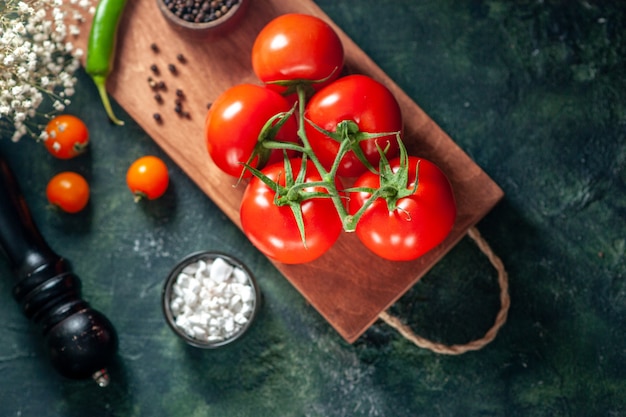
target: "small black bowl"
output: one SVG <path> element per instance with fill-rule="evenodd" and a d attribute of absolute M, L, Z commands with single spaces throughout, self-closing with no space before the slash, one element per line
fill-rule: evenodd
<path fill-rule="evenodd" d="M 191 38 L 200 39 L 215 35 L 222 35 L 236 26 L 240 19 L 244 14 L 249 5 L 250 0 L 240 0 L 229 6 L 226 12 L 215 18 L 207 22 L 199 22 L 189 21 L 176 15 L 168 6 L 169 0 L 156 0 L 159 9 L 167 22 L 178 32 Z"/>
<path fill-rule="evenodd" d="M 175 334 L 191 346 L 208 349 L 222 347 L 240 339 L 250 327 L 260 310 L 262 294 L 254 275 L 241 261 L 225 253 L 210 251 L 191 253 L 183 259 L 172 269 L 165 282 L 162 292 L 162 306 L 166 321 Z M 190 277 L 194 267 L 199 267 L 201 261 L 211 266 L 217 260 L 220 266 L 233 267 L 233 272 L 227 277 L 213 277 L 203 272 L 194 271 L 194 277 Z M 246 313 L 237 318 L 234 312 L 239 306 L 234 297 L 243 295 L 252 301 L 240 300 L 241 308 Z M 193 286 L 201 285 L 196 290 L 195 297 L 188 292 L 195 292 L 188 288 L 183 289 L 185 278 L 191 281 Z M 225 298 L 229 295 L 231 305 L 225 308 Z M 221 307 L 222 317 L 216 317 L 214 312 Z M 248 294 L 239 294 L 235 291 L 241 291 Z M 207 287 L 203 282 L 212 286 Z M 192 321 L 187 319 L 194 317 Z"/>

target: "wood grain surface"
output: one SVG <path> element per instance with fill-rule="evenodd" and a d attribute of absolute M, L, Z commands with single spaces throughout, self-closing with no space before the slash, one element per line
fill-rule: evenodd
<path fill-rule="evenodd" d="M 245 183 L 235 187 L 236 180 L 220 172 L 208 156 L 203 136 L 204 119 L 208 105 L 226 88 L 244 82 L 258 83 L 251 69 L 250 54 L 255 36 L 265 24 L 278 15 L 291 12 L 312 14 L 327 20 L 338 32 L 345 47 L 347 72 L 368 74 L 388 86 L 401 104 L 405 123 L 407 147 L 410 153 L 429 159 L 438 164 L 450 178 L 458 205 L 458 217 L 453 230 L 445 242 L 421 258 L 411 262 L 388 262 L 368 253 L 353 234 L 343 234 L 334 248 L 315 262 L 303 265 L 287 265 L 275 263 L 276 267 L 346 341 L 352 343 L 375 321 L 377 317 L 409 289 L 464 236 L 468 228 L 478 222 L 503 197 L 503 192 L 410 97 L 403 92 L 366 54 L 310 0 L 253 0 L 238 26 L 222 36 L 203 39 L 191 38 L 174 30 L 166 22 L 157 7 L 155 0 L 129 0 L 120 26 L 114 72 L 106 85 L 110 94 L 196 184 L 240 228 L 238 209 Z M 147 80 L 150 76 L 166 84 L 168 90 L 162 93 L 164 104 L 157 104 Z M 175 89 L 182 89 L 185 95 L 184 109 L 190 113 L 189 119 L 179 117 L 174 111 Z M 88 19 L 75 43 L 87 51 Z M 149 68 L 155 63 L 161 71 L 159 76 L 154 76 Z M 152 117 L 156 111 L 162 115 L 163 121 L 159 124 Z M 167 70 L 169 63 L 177 66 L 176 76 Z M 187 60 L 184 64 L 177 61 L 177 54 L 183 54 Z M 150 46 L 154 42 L 160 51 L 156 54 Z M 119 127 L 121 136 L 126 127 Z"/>

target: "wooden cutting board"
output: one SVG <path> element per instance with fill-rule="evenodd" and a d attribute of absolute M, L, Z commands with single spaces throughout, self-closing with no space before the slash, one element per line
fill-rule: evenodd
<path fill-rule="evenodd" d="M 236 28 L 219 38 L 200 40 L 187 38 L 168 27 L 154 0 L 129 0 L 120 26 L 115 69 L 107 85 L 110 94 L 196 184 L 240 228 L 238 208 L 245 184 L 234 187 L 235 179 L 221 173 L 209 158 L 203 136 L 203 126 L 208 104 L 229 87 L 244 82 L 258 83 L 252 71 L 250 60 L 251 48 L 256 35 L 267 22 L 283 13 L 298 12 L 319 16 L 329 22 L 341 37 L 345 50 L 347 72 L 368 74 L 388 86 L 401 104 L 406 130 L 406 144 L 410 153 L 432 160 L 444 170 L 453 185 L 458 206 L 458 217 L 453 230 L 445 242 L 418 260 L 410 262 L 389 262 L 376 257 L 363 248 L 354 234 L 344 234 L 333 249 L 316 261 L 303 265 L 287 265 L 275 263 L 276 267 L 345 340 L 352 343 L 376 320 L 378 316 L 407 291 L 477 223 L 503 196 L 502 190 L 388 76 L 338 27 L 311 0 L 254 0 Z M 149 76 L 166 83 L 167 91 L 162 93 L 164 104 L 158 105 L 147 80 Z M 179 117 L 174 111 L 175 89 L 181 89 L 185 95 L 184 109 L 190 113 L 189 119 Z M 86 50 L 90 16 L 75 43 Z M 153 63 L 160 69 L 160 76 L 155 76 L 149 68 Z M 170 73 L 166 67 L 171 63 L 177 67 L 177 75 Z M 162 115 L 163 121 L 159 124 L 152 117 L 156 111 Z M 184 54 L 187 63 L 178 63 L 177 54 Z M 153 43 L 159 46 L 158 54 L 150 48 Z"/>

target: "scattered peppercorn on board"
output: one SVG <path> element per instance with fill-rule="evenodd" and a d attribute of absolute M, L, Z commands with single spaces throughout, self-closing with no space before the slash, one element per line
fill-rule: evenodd
<path fill-rule="evenodd" d="M 344 233 L 331 251 L 312 263 L 301 265 L 274 264 L 277 268 L 346 341 L 353 343 L 391 305 L 411 287 L 466 234 L 467 230 L 487 214 L 503 196 L 503 192 L 476 163 L 471 160 L 437 124 L 380 69 L 367 55 L 310 0 L 253 0 L 238 26 L 221 37 L 202 40 L 189 38 L 172 29 L 160 13 L 154 0 L 136 0 L 128 2 L 120 25 L 114 70 L 107 82 L 108 92 L 194 182 L 240 228 L 239 205 L 245 184 L 234 187 L 236 180 L 222 173 L 209 159 L 203 135 L 204 121 L 208 105 L 230 86 L 245 82 L 258 83 L 251 67 L 250 53 L 255 37 L 265 24 L 278 15 L 293 12 L 312 14 L 325 19 L 336 29 L 344 44 L 347 72 L 368 74 L 388 86 L 401 104 L 406 130 L 406 144 L 410 153 L 429 159 L 439 165 L 450 178 L 458 205 L 458 217 L 452 232 L 442 244 L 421 258 L 411 262 L 392 262 L 383 260 L 368 252 L 353 234 Z M 88 30 L 82 30 L 74 42 L 86 51 Z M 184 96 L 175 112 L 176 96 Z M 154 96 L 160 82 L 164 83 L 159 90 L 160 99 Z M 88 29 L 90 21 L 81 24 Z M 147 81 L 151 76 L 153 87 Z"/>

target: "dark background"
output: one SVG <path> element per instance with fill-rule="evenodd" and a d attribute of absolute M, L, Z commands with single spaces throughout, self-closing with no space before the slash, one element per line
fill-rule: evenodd
<path fill-rule="evenodd" d="M 505 199 L 477 226 L 509 270 L 512 304 L 508 321 L 493 343 L 479 351 L 458 356 L 442 356 L 414 346 L 381 321 L 352 345 L 346 343 L 213 204 L 117 105 L 114 110 L 128 122 L 123 129 L 108 124 L 91 81 L 80 71 L 76 97 L 67 111 L 84 119 L 92 131 L 90 152 L 72 161 L 53 160 L 39 143 L 24 137 L 17 145 L 3 137 L 0 146 L 15 172 L 38 225 L 52 249 L 70 260 L 83 282 L 83 296 L 113 321 L 120 335 L 119 361 L 111 371 L 113 383 L 104 390 L 89 382 L 64 380 L 49 366 L 36 331 L 24 317 L 10 294 L 14 281 L 5 259 L 0 260 L 0 416 L 626 416 L 626 222 L 626 10 L 619 1 L 451 1 L 377 0 L 343 1 L 317 0 L 322 9 L 504 189 Z M 250 333 L 240 343 L 218 351 L 200 351 L 183 345 L 166 326 L 159 306 L 162 282 L 178 259 L 199 249 L 220 249 L 241 258 L 256 274 L 264 295 L 264 306 Z M 417 334 L 449 344 L 463 343 L 482 336 L 492 323 L 499 306 L 495 271 L 469 238 L 465 238 L 390 310 L 410 323 Z M 135 205 L 124 183 L 127 166 L 142 154 L 157 154 L 169 163 L 172 184 L 163 199 Z M 69 168 L 86 175 L 93 189 L 88 209 L 73 217 L 48 209 L 44 189 L 51 175 Z"/>

